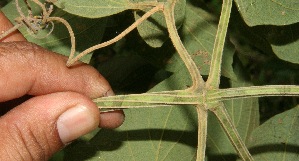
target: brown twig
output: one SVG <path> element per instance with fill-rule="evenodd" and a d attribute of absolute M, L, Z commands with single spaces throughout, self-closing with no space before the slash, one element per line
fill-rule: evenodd
<path fill-rule="evenodd" d="M 66 27 L 67 28 L 70 35 L 71 41 L 71 51 L 69 57 L 70 58 L 72 58 L 74 56 L 75 52 L 75 47 L 76 45 L 75 40 L 75 36 L 73 31 L 70 25 L 67 21 L 62 18 L 58 17 L 50 17 L 46 19 L 49 21 L 57 21 L 63 23 Z"/>
<path fill-rule="evenodd" d="M 25 24 L 21 23 L 18 23 L 18 24 L 8 30 L 4 32 L 2 32 L 4 33 L 0 35 L 0 40 L 4 38 L 10 34 L 15 31 L 19 28 Z"/>
<path fill-rule="evenodd" d="M 158 11 L 163 10 L 164 6 L 163 4 L 160 4 L 144 14 L 143 16 L 134 22 L 134 23 L 121 33 L 119 35 L 112 39 L 103 43 L 93 46 L 85 50 L 78 55 L 74 58 L 72 60 L 72 56 L 70 56 L 68 61 L 67 63 L 68 68 L 81 58 L 91 52 L 98 49 L 105 47 L 114 43 L 118 41 L 125 36 L 134 29 L 145 20 Z"/>

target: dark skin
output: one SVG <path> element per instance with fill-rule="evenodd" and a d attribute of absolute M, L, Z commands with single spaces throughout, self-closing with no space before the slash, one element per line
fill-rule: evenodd
<path fill-rule="evenodd" d="M 0 160 L 48 160 L 52 155 L 74 139 L 92 130 L 98 126 L 105 128 L 115 128 L 121 125 L 124 119 L 123 111 L 117 111 L 106 113 L 100 113 L 97 106 L 92 102 L 92 98 L 113 95 L 113 92 L 109 84 L 94 68 L 82 63 L 78 63 L 69 69 L 65 66 L 67 58 L 58 54 L 46 50 L 34 44 L 28 42 L 19 32 L 15 32 L 0 41 L 0 112 L 2 115 L 0 118 Z M 62 116 L 68 120 L 72 120 L 69 127 L 74 127 L 82 122 L 89 122 L 79 115 L 72 118 L 66 117 L 65 113 L 78 105 L 87 111 L 86 116 L 94 123 L 88 128 L 76 129 L 76 133 L 67 134 L 57 126 L 62 122 Z M 0 11 L 0 31 L 5 31 L 13 26 L 6 17 Z M 63 138 L 62 133 L 65 134 Z"/>

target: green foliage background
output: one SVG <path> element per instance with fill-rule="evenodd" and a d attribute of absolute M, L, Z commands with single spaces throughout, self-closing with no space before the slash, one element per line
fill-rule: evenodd
<path fill-rule="evenodd" d="M 274 84 L 299 84 L 299 4 L 296 0 L 282 1 L 267 1 L 253 0 L 249 1 L 235 0 L 231 17 L 229 29 L 223 58 L 221 88 Z M 52 160 L 189 160 L 195 160 L 197 139 L 197 116 L 192 107 L 186 105 L 182 107 L 176 106 L 151 109 L 125 109 L 126 117 L 125 124 L 115 130 L 101 129 L 79 139 L 57 154 Z M 183 89 L 191 85 L 189 73 L 167 37 L 165 21 L 161 13 L 154 16 L 120 41 L 109 47 L 95 51 L 91 59 L 91 54 L 85 57 L 83 61 L 92 63 L 106 77 L 118 94 L 139 93 L 150 91 L 155 91 Z M 298 160 L 299 139 L 298 132 L 298 98 L 277 98 L 251 98 L 226 101 L 225 104 L 242 138 L 248 146 L 256 160 L 270 160 L 274 158 L 278 160 Z M 137 4 L 144 0 L 91 0 L 87 1 L 77 0 L 57 0 L 54 14 L 67 20 L 74 29 L 77 41 L 77 53 L 95 44 L 111 39 L 131 24 L 146 10 Z M 182 41 L 203 75 L 208 74 L 221 4 L 221 0 L 180 0 L 176 10 L 176 21 Z M 207 152 L 208 160 L 237 160 L 237 155 L 222 129 L 213 115 L 209 115 Z M 32 37 L 25 30 L 21 30 L 27 39 L 60 54 L 68 55 L 70 48 L 70 38 L 63 25 L 56 23 L 54 33 L 44 39 L 38 40 Z M 17 17 L 13 1 L 9 1 L 1 10 L 12 20 Z M 130 9 L 141 9 L 134 12 Z"/>

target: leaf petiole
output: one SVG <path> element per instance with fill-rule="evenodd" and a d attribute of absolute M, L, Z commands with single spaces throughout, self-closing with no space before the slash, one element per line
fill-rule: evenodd
<path fill-rule="evenodd" d="M 221 68 L 222 58 L 225 41 L 226 34 L 227 32 L 230 15 L 232 6 L 232 0 L 223 0 L 222 8 L 216 36 L 214 44 L 210 67 L 209 76 L 206 83 L 206 87 L 209 89 L 218 88 L 220 83 L 220 78 Z"/>
<path fill-rule="evenodd" d="M 299 96 L 299 86 L 297 85 L 267 85 L 265 86 L 259 86 L 243 87 L 233 88 L 223 89 L 211 90 L 207 92 L 207 96 L 208 102 L 215 102 L 219 101 L 235 99 L 253 97 L 277 96 Z"/>
<path fill-rule="evenodd" d="M 247 161 L 252 161 L 254 160 L 248 150 L 246 146 L 239 135 L 237 130 L 235 126 L 234 126 L 230 117 L 224 106 L 225 105 L 221 102 L 222 103 L 218 103 L 218 105 L 214 106 L 211 108 L 210 109 L 216 116 L 227 135 L 233 145 L 235 149 L 238 153 L 242 160 Z"/>
<path fill-rule="evenodd" d="M 191 87 L 188 89 L 191 91 L 197 91 L 197 90 L 201 91 L 204 87 L 205 82 L 204 81 L 195 63 L 192 59 L 188 52 L 181 41 L 176 28 L 174 14 L 174 9 L 176 2 L 175 0 L 173 0 L 173 1 L 165 3 L 164 11 L 163 11 L 165 18 L 169 35 L 170 38 L 173 44 L 181 58 L 185 64 L 190 74 L 193 83 Z"/>

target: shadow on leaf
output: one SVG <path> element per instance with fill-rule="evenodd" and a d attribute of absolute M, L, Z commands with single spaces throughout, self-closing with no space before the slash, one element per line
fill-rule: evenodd
<path fill-rule="evenodd" d="M 105 129 L 101 129 L 96 135 L 96 136 L 89 141 L 78 140 L 74 142 L 70 145 L 64 150 L 64 160 L 70 160 L 75 161 L 73 160 L 81 161 L 93 158 L 94 157 L 101 157 L 101 152 L 108 151 L 112 151 L 119 150 L 126 142 L 137 141 L 143 142 L 150 141 L 157 141 L 161 140 L 163 142 L 172 142 L 175 144 L 184 144 L 195 148 L 197 143 L 196 141 L 197 135 L 197 131 L 186 131 L 158 129 L 143 129 L 137 130 L 121 131 Z"/>
<path fill-rule="evenodd" d="M 275 152 L 276 154 L 277 155 L 281 155 L 276 152 L 291 153 L 299 155 L 299 145 L 292 144 L 288 144 L 282 143 L 280 144 L 269 144 L 256 146 L 249 149 L 249 150 L 253 156 L 258 154 L 267 153 L 271 153 Z"/>

